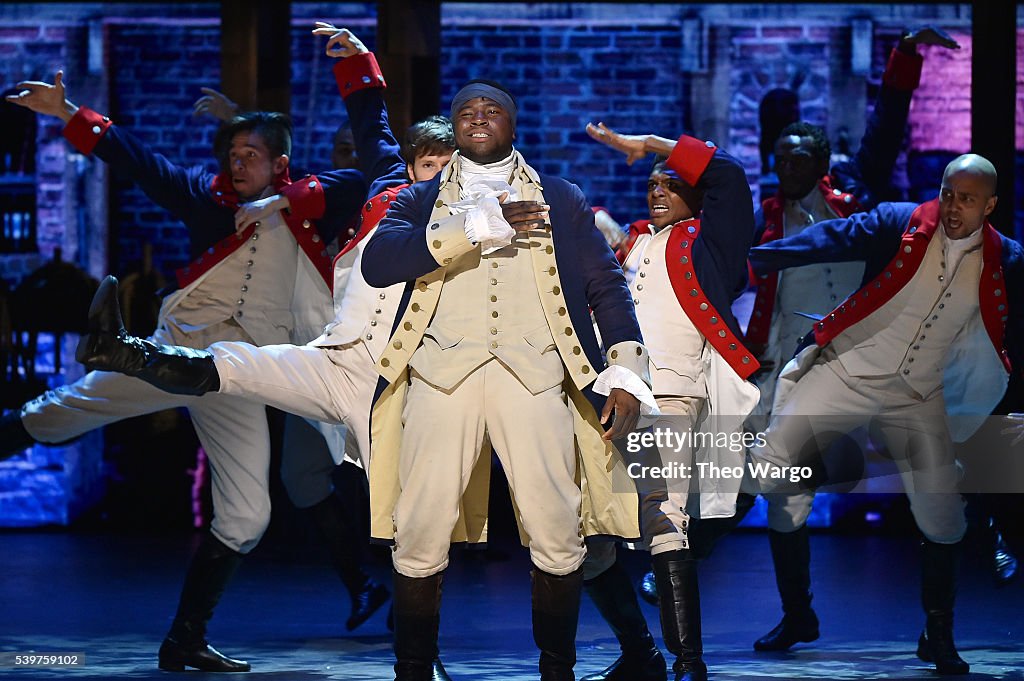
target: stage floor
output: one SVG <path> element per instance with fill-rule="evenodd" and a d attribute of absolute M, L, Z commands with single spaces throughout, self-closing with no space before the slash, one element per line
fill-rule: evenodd
<path fill-rule="evenodd" d="M 771 679 L 933 679 L 929 666 L 917 660 L 913 652 L 924 617 L 919 607 L 917 546 L 907 537 L 814 535 L 812 541 L 815 605 L 822 623 L 822 639 L 784 654 L 754 654 L 751 642 L 776 624 L 780 614 L 765 534 L 747 531 L 727 538 L 702 568 L 705 657 L 714 679 L 766 680 Z M 83 667 L 51 669 L 0 668 L 0 679 L 124 679 L 174 678 L 156 669 L 156 652 L 173 614 L 193 538 L 183 536 L 152 538 L 125 535 L 15 532 L 0 535 L 0 652 L 84 653 Z M 357 632 L 345 633 L 348 599 L 326 562 L 309 549 L 292 549 L 261 546 L 241 568 L 210 625 L 210 640 L 219 650 L 253 663 L 248 677 L 268 681 L 336 679 L 351 681 L 392 679 L 391 637 L 385 626 L 386 606 Z M 440 643 L 443 659 L 453 679 L 518 681 L 538 678 L 530 628 L 528 558 L 516 546 L 500 546 L 504 559 L 471 557 L 457 550 L 445 579 Z M 964 562 L 955 629 L 961 654 L 972 665 L 971 679 L 1024 679 L 1024 583 L 1020 580 L 1004 589 L 995 590 L 979 558 L 969 555 Z M 578 636 L 577 677 L 598 671 L 617 657 L 616 641 L 585 596 Z M 644 569 L 644 554 L 629 554 L 626 565 L 637 578 Z M 660 634 L 655 608 L 642 604 L 653 632 Z M 379 562 L 379 574 L 386 578 L 386 562 Z"/>

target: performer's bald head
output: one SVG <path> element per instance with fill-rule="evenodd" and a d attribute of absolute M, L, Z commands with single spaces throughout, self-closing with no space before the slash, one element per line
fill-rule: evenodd
<path fill-rule="evenodd" d="M 952 161 L 946 166 L 943 176 L 943 184 L 952 173 L 962 173 L 975 176 L 989 187 L 989 196 L 995 196 L 997 185 L 997 172 L 993 164 L 987 159 L 979 155 L 970 153 L 961 155 Z"/>
<path fill-rule="evenodd" d="M 943 175 L 940 193 L 940 216 L 947 236 L 953 239 L 959 239 L 973 234 L 983 226 L 985 219 L 995 209 L 996 201 L 997 172 L 992 163 L 982 156 L 975 154 L 965 154 L 958 157 L 948 164 Z"/>

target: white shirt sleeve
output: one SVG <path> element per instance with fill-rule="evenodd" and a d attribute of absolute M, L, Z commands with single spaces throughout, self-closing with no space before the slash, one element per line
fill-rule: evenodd
<path fill-rule="evenodd" d="M 596 378 L 592 388 L 595 393 L 605 396 L 609 395 L 613 388 L 620 388 L 630 393 L 640 401 L 640 419 L 637 427 L 641 428 L 651 425 L 661 414 L 652 391 L 638 375 L 626 367 L 619 365 L 610 365 Z"/>

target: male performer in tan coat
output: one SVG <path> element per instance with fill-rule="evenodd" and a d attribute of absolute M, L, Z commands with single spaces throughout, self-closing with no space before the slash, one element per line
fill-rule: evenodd
<path fill-rule="evenodd" d="M 561 179 L 539 175 L 512 146 L 517 108 L 511 95 L 495 83 L 475 81 L 460 89 L 451 106 L 458 152 L 438 178 L 402 191 L 363 253 L 362 270 L 368 283 L 381 287 L 408 281 L 399 321 L 378 366 L 383 378 L 373 416 L 371 486 L 375 537 L 394 537 L 396 677 L 402 681 L 429 679 L 430 663 L 436 656 L 441 584 L 453 531 L 479 537 L 473 509 L 459 504 L 472 481 L 483 442 L 491 441 L 508 478 L 533 561 L 534 638 L 541 653 L 539 666 L 542 680 L 572 680 L 586 534 L 638 535 L 635 492 L 610 441 L 625 436 L 637 422 L 640 395 L 653 406 L 647 375 L 648 360 L 624 278 L 579 189 Z M 591 323 L 592 310 L 612 365 L 606 370 Z M 621 494 L 610 494 L 609 471 L 622 477 Z M 615 412 L 610 430 L 602 436 L 597 413 L 606 424 Z M 610 395 L 602 406 L 594 392 Z"/>

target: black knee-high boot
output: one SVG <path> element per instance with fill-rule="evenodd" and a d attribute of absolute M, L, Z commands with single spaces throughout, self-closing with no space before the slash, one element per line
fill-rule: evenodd
<path fill-rule="evenodd" d="M 535 566 L 531 572 L 532 582 L 532 616 L 534 640 L 540 652 L 539 667 L 541 681 L 575 681 L 573 667 L 576 661 L 575 641 L 582 593 L 583 577 L 582 568 L 566 575 L 554 575 L 541 570 Z"/>
<path fill-rule="evenodd" d="M 419 578 L 406 577 L 394 571 L 393 579 L 394 649 L 396 657 L 395 672 L 395 681 L 451 681 L 438 659 L 438 635 L 440 616 L 442 573 Z"/>
<path fill-rule="evenodd" d="M 660 598 L 660 611 L 663 636 L 666 646 L 676 658 L 673 667 L 676 681 L 707 681 L 707 669 L 702 657 L 701 614 L 696 562 L 688 550 L 680 550 L 661 553 L 651 557 Z"/>
<path fill-rule="evenodd" d="M 205 636 L 207 624 L 226 586 L 233 576 L 243 556 L 226 546 L 209 533 L 204 538 L 192 559 L 184 582 L 177 612 L 169 632 L 159 650 L 159 668 L 170 671 L 182 671 L 187 667 L 213 672 L 245 672 L 250 670 L 250 664 L 224 656 L 207 643 Z"/>
<path fill-rule="evenodd" d="M 917 653 L 921 660 L 934 663 L 939 674 L 948 675 L 968 674 L 970 666 L 959 655 L 956 649 L 953 636 L 953 614 L 962 543 L 938 544 L 925 539 L 923 543 L 922 568 L 922 605 L 926 615 L 926 626 L 919 639 Z"/>
<path fill-rule="evenodd" d="M 371 579 L 363 569 L 362 564 L 364 538 L 358 536 L 339 498 L 332 492 L 328 497 L 306 510 L 312 519 L 326 545 L 335 569 L 349 593 L 352 602 L 351 613 L 346 623 L 346 629 L 350 631 L 358 627 L 386 602 L 390 594 L 387 588 Z"/>
<path fill-rule="evenodd" d="M 610 626 L 620 645 L 622 653 L 618 659 L 600 673 L 583 677 L 582 681 L 664 681 L 667 677 L 665 660 L 655 643 L 639 605 L 628 574 L 617 560 L 612 566 L 595 578 L 584 582 L 584 589 L 591 598 L 601 615 Z"/>
<path fill-rule="evenodd" d="M 76 351 L 76 359 L 91 370 L 112 371 L 136 377 L 166 392 L 184 395 L 200 395 L 218 390 L 220 383 L 211 352 L 186 347 L 161 345 L 129 335 L 124 328 L 117 299 L 117 279 L 109 275 L 102 282 L 93 299 L 89 312 L 89 333 L 81 338 Z"/>
<path fill-rule="evenodd" d="M 784 616 L 781 622 L 772 630 L 753 644 L 756 651 L 782 651 L 788 649 L 797 642 L 812 642 L 820 637 L 818 617 L 811 607 L 812 595 L 810 584 L 810 548 L 808 527 L 804 525 L 794 532 L 786 533 L 769 530 L 769 537 L 778 590 L 782 601 Z"/>

